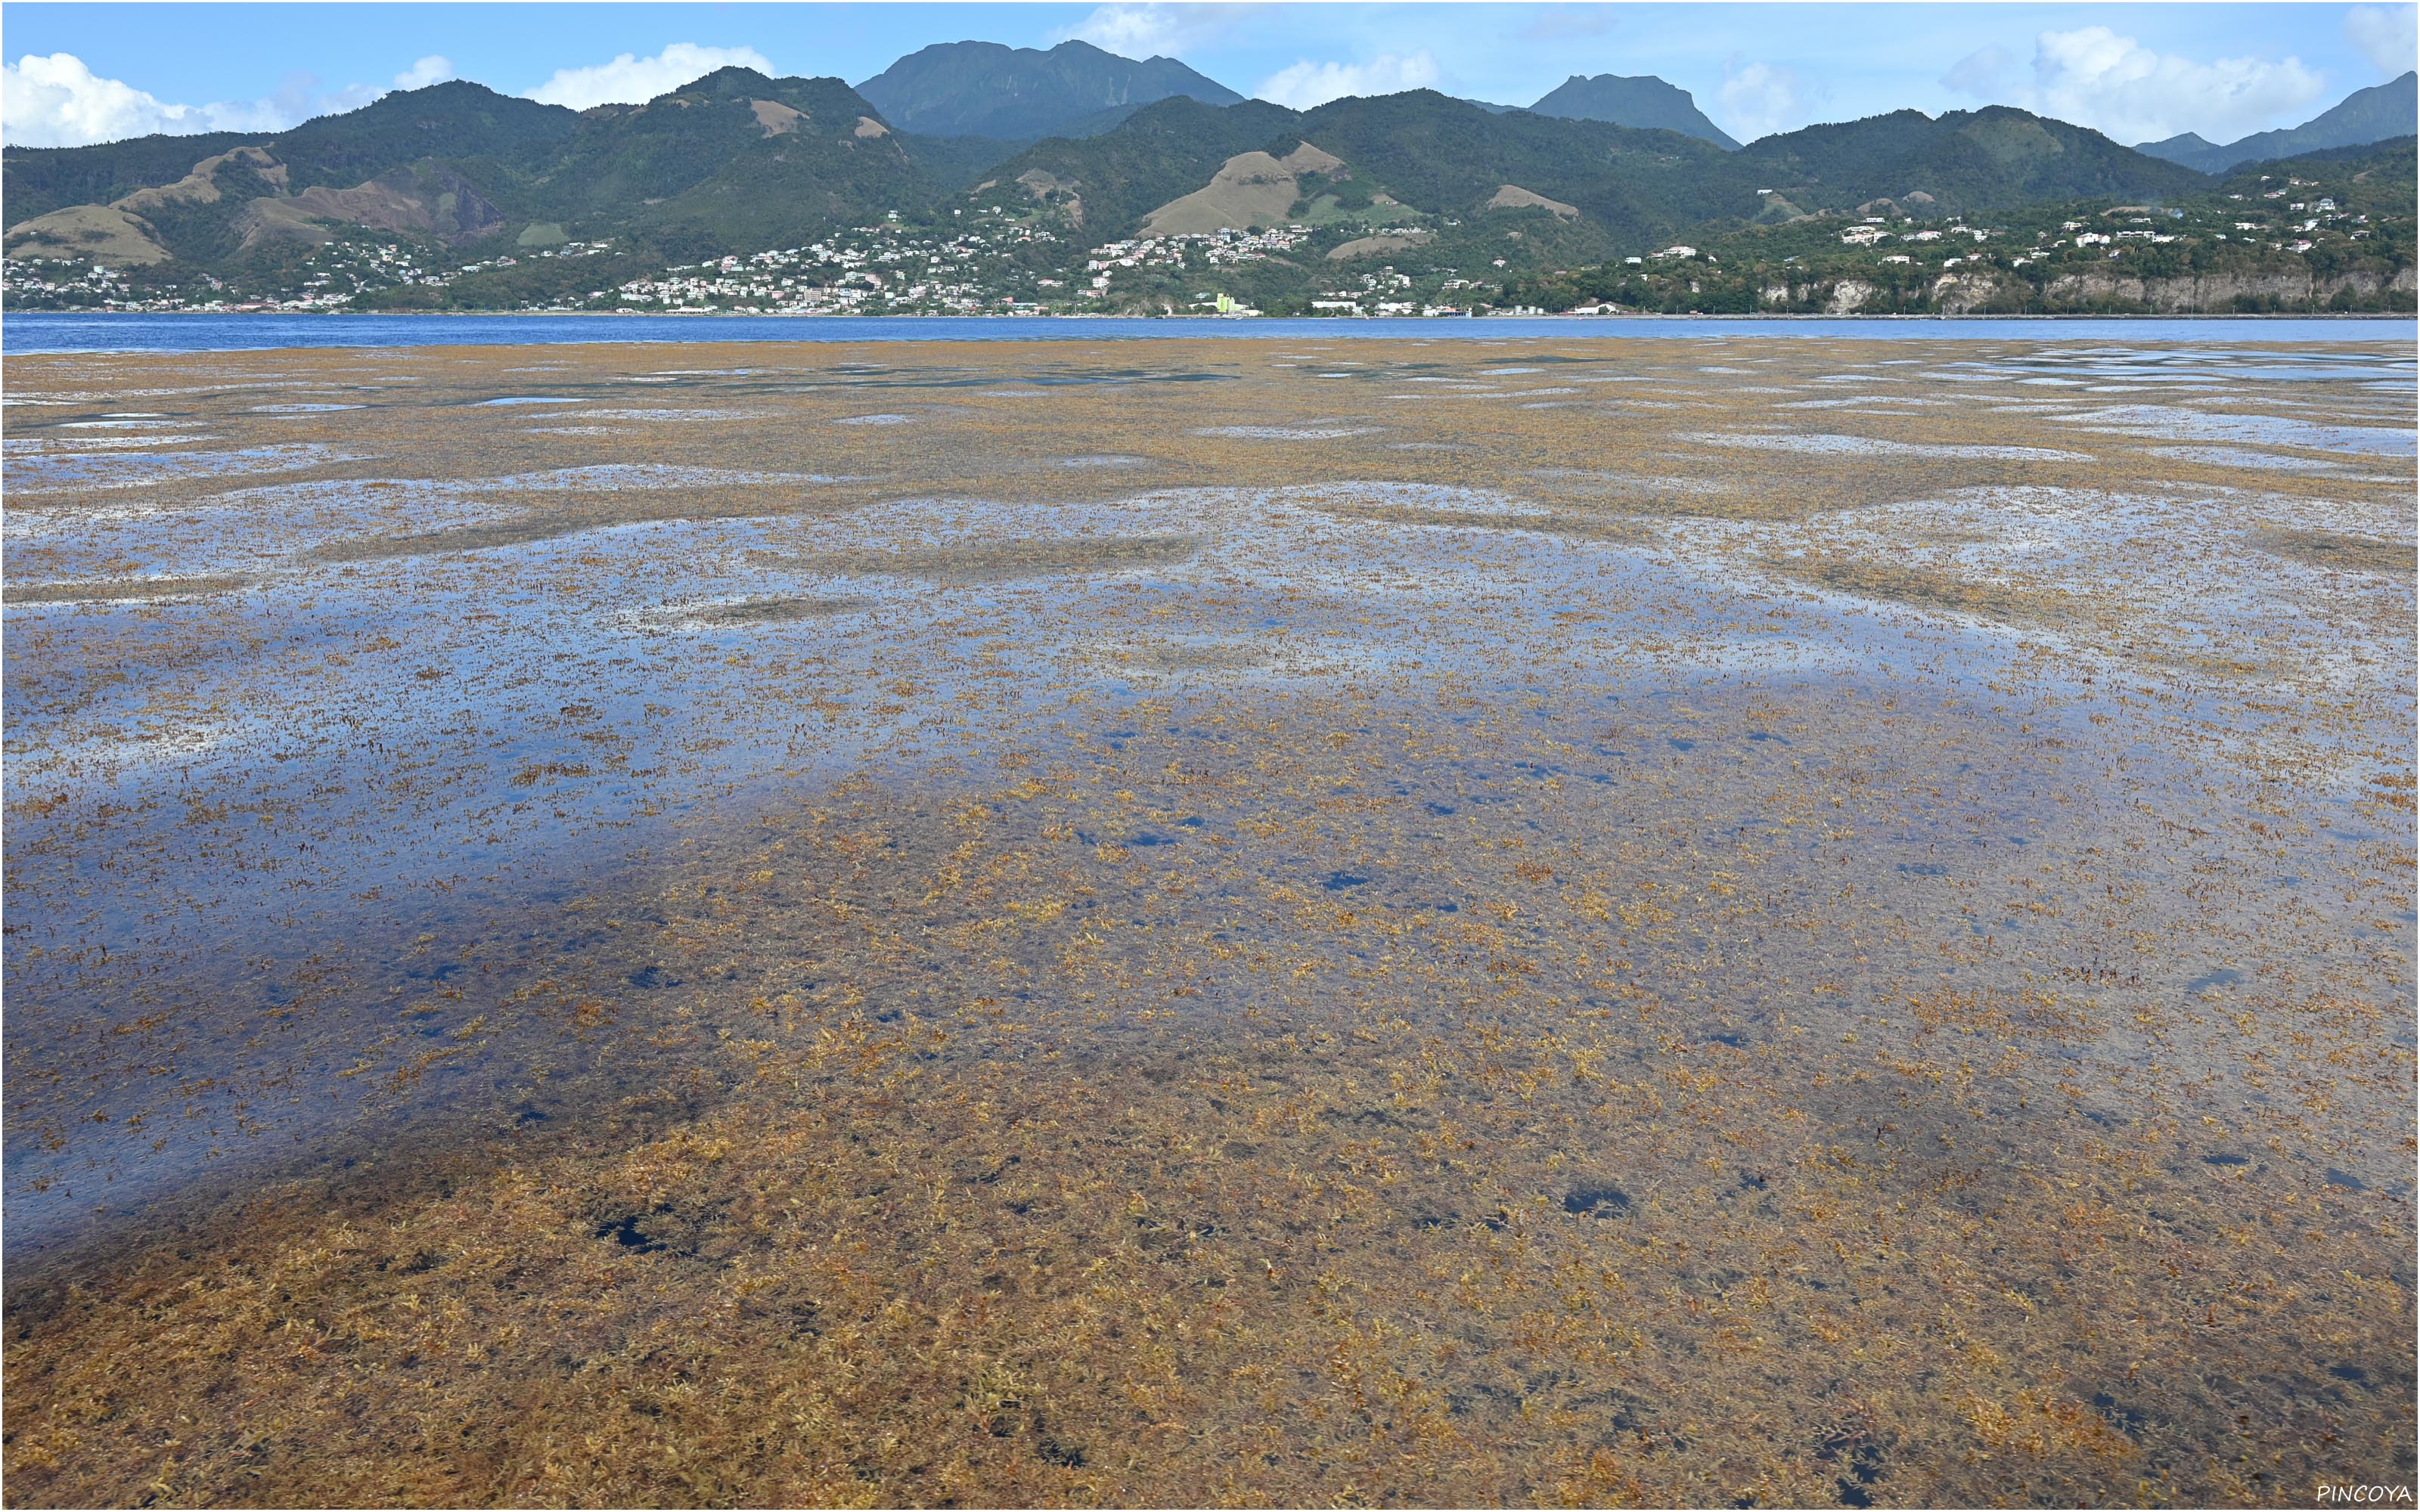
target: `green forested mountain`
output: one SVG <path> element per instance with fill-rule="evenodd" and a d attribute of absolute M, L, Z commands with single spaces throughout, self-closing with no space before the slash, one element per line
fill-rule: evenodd
<path fill-rule="evenodd" d="M 2212 144 L 2192 131 L 2140 147 L 2139 151 L 2206 173 L 2224 173 L 2241 164 L 2338 147 L 2355 147 L 2409 134 L 2413 131 L 2416 112 L 2420 112 L 2420 73 L 2408 71 L 2393 81 L 2358 91 L 2300 127 L 2257 133 L 2226 146 Z"/>
<path fill-rule="evenodd" d="M 1110 133 L 1082 141 L 1057 139 L 1039 143 L 991 172 L 1002 183 L 1018 182 L 1037 200 L 1075 206 L 1086 230 L 1108 236 L 1128 235 L 1162 205 L 1203 188 L 1232 157 L 1259 150 L 1283 160 L 1304 142 L 1344 162 L 1344 176 L 1419 213 L 1450 218 L 1480 213 L 1508 185 L 1575 208 L 1603 226 L 1675 225 L 1699 218 L 1685 188 L 1693 174 L 1725 154 L 1712 144 L 1667 131 L 1639 131 L 1590 121 L 1559 119 L 1520 112 L 1499 114 L 1426 90 L 1374 98 L 1347 98 L 1302 114 L 1257 101 L 1218 111 L 1174 100 L 1139 112 Z"/>
<path fill-rule="evenodd" d="M 1026 144 L 986 137 L 925 135 L 903 131 L 898 134 L 902 146 L 925 173 L 946 188 L 965 188 L 988 176 L 986 171 L 1021 150 Z"/>
<path fill-rule="evenodd" d="M 1079 204 L 1085 229 L 1118 236 L 1139 227 L 1156 207 L 1205 185 L 1234 154 L 1262 150 L 1280 159 L 1304 141 L 1343 160 L 1349 172 L 1419 212 L 1452 218 L 1480 210 L 1507 184 L 1567 206 L 1613 233 L 1652 235 L 1712 222 L 1771 220 L 1888 198 L 1939 216 L 1985 209 L 2030 199 L 2105 193 L 2151 198 L 2189 192 L 2203 176 L 2130 150 L 2088 131 L 2002 107 L 1930 118 L 1914 111 L 1769 137 L 1733 153 L 1699 137 L 1519 112 L 1497 113 L 1425 90 L 1375 98 L 1348 98 L 1303 114 L 1258 103 L 1219 112 L 1177 100 L 1148 108 L 1100 138 L 1039 142 L 986 176 L 1023 184 L 1035 198 Z"/>
<path fill-rule="evenodd" d="M 225 132 L 152 136 L 85 147 L 5 149 L 5 207 L 10 226 L 68 206 L 108 203 L 141 189 L 170 184 L 187 176 L 198 162 L 242 146 L 266 147 L 287 169 L 290 188 L 298 192 L 315 185 L 348 187 L 419 160 L 492 161 L 501 168 L 536 163 L 548 147 L 578 133 L 582 123 L 578 112 L 497 93 L 474 83 L 455 81 L 390 95 L 353 112 L 314 118 L 282 133 Z"/>
<path fill-rule="evenodd" d="M 313 119 L 277 137 L 276 156 L 287 164 L 295 190 L 316 185 L 350 186 L 401 164 L 427 161 L 494 163 L 494 173 L 536 168 L 562 144 L 578 135 L 581 122 L 577 112 L 496 92 L 468 81 L 455 81 L 387 96 L 357 111 Z"/>
<path fill-rule="evenodd" d="M 2111 203 L 2111 196 L 2043 197 L 1948 224 L 1892 206 L 1882 215 L 1741 226 L 1695 237 L 1686 255 L 1669 252 L 1504 279 L 1505 302 L 1557 311 L 1596 304 L 1675 314 L 1949 314 L 2378 312 L 2412 309 L 2415 242 L 2415 139 L 2412 138 L 2258 162 L 2160 205 Z"/>
<path fill-rule="evenodd" d="M 1865 200 L 1885 197 L 1930 205 L 1934 213 L 1974 212 L 2038 199 L 2097 195 L 2156 199 L 2189 193 L 2203 183 L 2202 176 L 2118 145 L 2097 132 L 2005 106 L 1929 117 L 1911 110 L 1845 124 L 1817 126 L 1752 142 L 1732 162 L 1803 209 L 1847 209 Z"/>
<path fill-rule="evenodd" d="M 838 79 L 776 79 L 734 67 L 717 71 L 641 106 L 602 106 L 586 114 L 579 132 L 559 144 L 540 171 L 518 178 L 513 203 L 525 218 L 555 224 L 576 238 L 631 232 L 677 257 L 783 244 L 825 224 L 883 214 L 893 207 L 928 204 L 939 188 L 867 101 Z"/>
<path fill-rule="evenodd" d="M 1295 112 L 1256 100 L 1223 108 L 1176 97 L 1140 109 L 1107 134 L 1081 140 L 1055 138 L 1032 145 L 985 173 L 985 181 L 997 186 L 1020 186 L 1036 205 L 1054 210 L 1076 228 L 1103 235 L 1121 235 L 1136 226 L 1156 207 L 1201 188 L 1229 157 L 1265 147 L 1297 118 Z"/>
<path fill-rule="evenodd" d="M 1536 114 L 1567 118 L 1597 120 L 1634 128 L 1668 130 L 1705 139 L 1730 150 L 1740 145 L 1703 116 L 1689 93 L 1653 76 L 1626 77 L 1608 74 L 1588 77 L 1575 74 L 1528 108 Z"/>
<path fill-rule="evenodd" d="M 863 99 L 838 79 L 772 79 L 747 69 L 724 69 L 644 104 L 571 112 L 458 82 L 391 95 L 359 111 L 314 120 L 285 133 L 150 138 L 74 149 L 9 151 L 4 160 L 11 255 L 87 250 L 111 261 L 215 264 L 239 256 L 273 257 L 289 242 L 323 242 L 346 227 L 431 236 L 458 245 L 483 239 L 633 239 L 668 256 L 757 248 L 838 222 L 929 206 L 954 176 L 932 172 Z"/>
<path fill-rule="evenodd" d="M 2256 204 L 2273 211 L 2277 204 L 2311 206 L 2320 199 L 2331 199 L 2338 211 L 2408 220 L 2420 212 L 2420 138 L 2409 133 L 2393 139 L 2331 148 L 2247 163 L 2231 173 L 2210 193 L 2231 203 Z"/>
<path fill-rule="evenodd" d="M 37 148 L 8 147 L 0 152 L 0 177 L 5 177 L 4 201 L 8 224 L 12 226 L 74 205 L 105 205 L 138 190 L 173 182 L 186 176 L 201 161 L 260 139 L 252 133 L 220 131 L 189 135 L 157 135 L 88 147 Z"/>
<path fill-rule="evenodd" d="M 1238 104 L 1244 98 L 1172 58 L 1156 56 L 1140 61 L 1122 57 L 1079 40 L 1069 40 L 1045 52 L 975 40 L 934 45 L 909 54 L 858 86 L 859 92 L 903 131 L 934 136 L 969 136 L 1020 142 L 1050 135 L 1089 135 L 1109 129 L 1136 108 L 1172 97 L 1186 97 L 1212 105 Z"/>

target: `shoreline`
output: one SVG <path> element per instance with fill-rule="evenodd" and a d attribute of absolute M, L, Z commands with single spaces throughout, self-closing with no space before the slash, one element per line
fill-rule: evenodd
<path fill-rule="evenodd" d="M 441 347 L 738 344 L 768 346 L 1119 343 L 1161 341 L 1422 343 L 1538 341 L 1840 340 L 1853 342 L 2086 340 L 2290 346 L 2317 342 L 2420 346 L 2420 322 L 2411 317 L 2362 316 L 1713 316 L 1405 317 L 1377 318 L 1054 316 L 768 316 L 729 314 L 685 316 L 454 312 L 393 315 L 259 312 L 30 312 L 0 324 L 0 355 L 13 358 Z"/>
<path fill-rule="evenodd" d="M 725 311 L 452 310 L 444 311 L 197 310 L 141 311 L 0 311 L 0 319 L 33 317 L 101 318 L 229 318 L 257 316 L 287 318 L 378 319 L 522 318 L 527 319 L 778 319 L 787 321 L 1133 321 L 1239 324 L 1276 322 L 1355 325 L 1456 325 L 1486 321 L 1551 321 L 1692 323 L 2069 323 L 2101 321 L 2319 321 L 2366 323 L 2405 322 L 2420 326 L 2420 313 L 2330 311 L 2283 312 L 1987 314 L 1629 314 L 1609 316 L 1558 313 L 1454 316 L 1373 316 L 1064 314 L 855 315 Z"/>

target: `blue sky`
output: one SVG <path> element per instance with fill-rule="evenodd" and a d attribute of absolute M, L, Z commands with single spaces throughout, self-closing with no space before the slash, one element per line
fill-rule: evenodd
<path fill-rule="evenodd" d="M 1130 56 L 1170 54 L 1234 89 L 1303 108 L 1341 94 L 1427 86 L 1464 96 L 1526 105 L 1574 72 L 1654 73 L 1692 92 L 1708 116 L 1741 138 L 1910 106 L 1932 113 L 1993 102 L 2021 105 L 2139 142 L 2191 129 L 2219 142 L 2307 118 L 2349 93 L 2414 66 L 2414 6 L 2286 4 L 1497 5 L 966 4 L 113 5 L 27 3 L 0 7 L 6 139 L 13 145 L 62 145 L 159 131 L 275 130 L 313 114 L 362 104 L 386 89 L 454 76 L 575 106 L 652 94 L 725 61 L 859 83 L 918 46 L 970 38 L 1038 48 L 1079 37 Z"/>

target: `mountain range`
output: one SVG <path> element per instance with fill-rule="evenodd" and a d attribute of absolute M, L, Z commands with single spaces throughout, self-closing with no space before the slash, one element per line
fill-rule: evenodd
<path fill-rule="evenodd" d="M 2247 162 L 2282 158 L 2337 147 L 2361 146 L 2412 133 L 2420 106 L 2420 74 L 2409 70 L 2395 80 L 2355 92 L 2335 106 L 2298 127 L 2257 133 L 2225 146 L 2211 144 L 2193 131 L 2141 146 L 2139 151 L 2211 174 L 2222 174 Z"/>
<path fill-rule="evenodd" d="M 270 136 L 171 139 L 221 149 L 177 169 L 152 140 L 91 147 L 10 151 L 4 172 L 12 224 L 6 234 L 9 256 L 87 247 L 96 258 L 137 265 L 173 260 L 208 266 L 245 256 L 271 260 L 329 242 L 348 228 L 426 237 L 458 247 L 495 240 L 526 247 L 619 236 L 671 258 L 773 244 L 808 229 L 937 198 L 940 185 L 869 102 L 837 79 L 780 79 L 729 67 L 639 105 L 603 105 L 582 113 L 504 96 L 464 81 L 389 95 L 366 107 Z"/>
<path fill-rule="evenodd" d="M 2183 193 L 2202 182 L 2193 171 L 2133 152 L 2088 131 L 2001 106 L 1931 118 L 1914 111 L 1777 135 L 1731 151 L 1696 135 L 1517 111 L 1497 113 L 1426 90 L 1378 97 L 1349 97 L 1301 114 L 1258 100 L 1220 110 L 1178 97 L 1144 108 L 1102 137 L 1040 141 L 987 173 L 987 185 L 1015 186 L 1090 236 L 1123 237 L 1142 229 L 1206 229 L 1209 223 L 1174 226 L 1167 211 L 1185 195 L 1207 194 L 1200 208 L 1240 227 L 1319 218 L 1323 209 L 1374 208 L 1378 223 L 1420 216 L 1457 220 L 1506 209 L 1544 209 L 1621 239 L 1653 238 L 1709 222 L 1771 222 L 1891 199 L 1939 215 L 1972 213 L 2024 200 L 2109 193 L 2149 199 Z M 1333 165 L 1290 173 L 1298 193 L 1280 193 L 1274 172 L 1308 145 Z"/>
<path fill-rule="evenodd" d="M 1088 137 L 1107 132 L 1141 106 L 1177 96 L 1217 106 L 1239 105 L 1246 98 L 1173 59 L 1156 56 L 1138 62 L 1073 39 L 1046 51 L 978 41 L 934 44 L 908 55 L 856 87 L 902 131 L 940 137 L 975 138 L 1018 147 L 1047 136 Z M 1678 131 L 1734 148 L 1739 145 L 1701 115 L 1689 93 L 1655 77 L 1605 76 L 1574 76 L 1526 109 L 1541 115 Z M 1494 115 L 1525 108 L 1468 101 Z"/>
<path fill-rule="evenodd" d="M 1787 224 L 1820 213 L 1956 217 L 2033 201 L 2103 196 L 2159 203 L 2210 185 L 2195 163 L 2115 144 L 2095 131 L 2003 106 L 1931 117 L 1913 110 L 1764 137 L 1742 147 L 1707 120 L 1687 93 L 1652 77 L 1574 76 L 1526 110 L 1481 104 L 1426 91 L 1342 99 L 1303 113 L 1239 96 L 1171 58 L 1129 60 L 1078 41 L 1043 51 L 960 41 L 914 53 L 861 85 L 725 68 L 645 102 L 573 112 L 457 81 L 397 94 L 280 132 L 156 137 L 75 148 L 6 150 L 7 256 L 84 258 L 122 269 L 299 270 L 330 242 L 396 237 L 458 261 L 610 240 L 617 266 L 660 266 L 806 243 L 829 228 L 898 218 L 935 224 L 994 207 L 1071 244 L 1160 232 L 1296 224 L 1351 231 L 1366 252 L 1424 244 L 1496 267 L 1575 262 L 1702 228 Z M 2409 74 L 2289 132 L 2295 150 L 2412 130 Z M 2250 137 L 2221 151 L 2259 153 L 2272 144 Z"/>

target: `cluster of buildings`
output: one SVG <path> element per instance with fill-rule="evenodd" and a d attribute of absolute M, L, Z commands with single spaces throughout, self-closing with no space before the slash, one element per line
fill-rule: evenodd
<path fill-rule="evenodd" d="M 1411 297 L 1415 282 L 1390 266 L 1358 275 L 1359 288 L 1344 287 L 1323 290 L 1308 302 L 1313 315 L 1331 316 L 1450 317 L 1466 316 L 1475 313 L 1469 304 L 1425 301 Z M 1481 287 L 1473 281 L 1457 277 L 1446 280 L 1439 287 L 1439 294 Z"/>
<path fill-rule="evenodd" d="M 1110 242 L 1095 248 L 1085 263 L 1087 284 L 1078 293 L 1085 299 L 1109 298 L 1116 276 L 1125 269 L 1183 273 L 1197 256 L 1203 267 L 1234 266 L 1265 259 L 1298 246 L 1312 234 L 1309 226 L 1292 224 L 1254 231 L 1227 228 L 1206 233 L 1175 233 Z"/>
<path fill-rule="evenodd" d="M 123 270 L 70 257 L 11 257 L 0 262 L 0 301 L 8 308 L 96 310 L 131 313 L 224 312 L 241 310 L 322 310 L 345 308 L 345 300 L 309 289 L 281 301 L 229 299 L 223 282 L 207 274 L 192 274 L 192 289 L 180 284 L 156 285 L 132 282 Z"/>
<path fill-rule="evenodd" d="M 568 240 L 556 247 L 543 248 L 522 254 L 532 260 L 582 257 L 607 255 L 613 249 L 611 239 L 592 241 Z M 443 280 L 518 266 L 522 258 L 512 255 L 499 255 L 492 258 L 465 265 L 453 270 Z"/>
<path fill-rule="evenodd" d="M 2309 201 L 2288 201 L 2283 208 L 2288 214 L 2304 216 L 2299 224 L 2288 227 L 2270 245 L 2272 250 L 2289 250 L 2299 254 L 2311 250 L 2316 243 L 2307 238 L 2324 228 L 2342 232 L 2350 240 L 2367 239 L 2371 234 L 2368 216 L 2342 210 L 2334 198 L 2322 196 Z M 2282 200 L 2295 189 L 2314 187 L 2311 182 L 2289 177 L 2285 186 L 2261 193 L 2261 199 Z M 2237 222 L 2238 231 L 2257 232 L 2273 228 L 2262 222 Z M 2303 237 L 2288 243 L 2284 238 L 2301 233 Z M 2261 182 L 2271 181 L 2264 174 Z M 2241 194 L 2229 197 L 2242 200 Z"/>
<path fill-rule="evenodd" d="M 43 303 L 71 301 L 103 308 L 140 308 L 128 302 L 131 292 L 116 270 L 98 264 L 85 264 L 72 258 L 12 257 L 0 264 L 0 288 L 13 304 L 30 297 Z"/>
<path fill-rule="evenodd" d="M 303 264 L 304 270 L 285 287 L 237 293 L 216 276 L 194 272 L 177 284 L 132 278 L 125 271 L 71 258 L 10 258 L 0 264 L 0 288 L 11 306 L 63 307 L 139 312 L 251 312 L 325 313 L 353 309 L 365 292 L 399 286 L 448 287 L 464 277 L 514 267 L 524 260 L 596 256 L 612 252 L 611 241 L 566 241 L 554 247 L 500 255 L 463 265 L 437 266 L 433 252 L 399 242 L 378 242 L 339 238 L 314 249 Z"/>
<path fill-rule="evenodd" d="M 1057 239 L 1048 230 L 1033 225 L 996 224 L 972 227 L 949 236 L 918 234 L 898 225 L 894 218 L 810 244 L 672 267 L 657 276 L 628 280 L 611 292 L 613 305 L 681 313 L 719 312 L 751 314 L 1025 313 L 1041 309 L 1046 291 L 1064 287 L 1064 281 L 1038 272 L 1027 250 Z"/>
<path fill-rule="evenodd" d="M 2161 220 L 2182 221 L 2186 212 L 2176 208 L 2160 210 L 2145 206 L 2119 206 L 2102 213 L 2107 217 L 2123 217 L 2123 229 L 2099 229 L 2086 221 L 2070 220 L 2061 223 L 2058 236 L 2046 229 L 2036 233 L 2034 246 L 2009 262 L 2012 269 L 2051 259 L 2059 249 L 2111 248 L 2110 256 L 2119 255 L 2121 243 L 2134 241 L 2166 245 L 2181 239 L 2180 233 L 2158 229 Z M 1887 239 L 1915 244 L 1936 243 L 1963 236 L 1978 243 L 2008 233 L 1954 222 L 1949 225 L 1892 232 L 1883 217 L 1869 217 L 1839 233 L 1840 243 L 1853 248 L 1875 248 Z M 1945 258 L 1939 265 L 1946 269 L 1986 260 L 1979 253 Z M 1914 265 L 1918 256 L 1893 253 L 1879 259 L 1885 265 Z M 2238 223 L 2238 231 L 2257 228 L 2252 223 Z"/>
<path fill-rule="evenodd" d="M 565 240 L 553 246 L 520 250 L 520 255 L 501 255 L 466 264 L 436 267 L 428 251 L 399 243 L 372 243 L 339 239 L 324 245 L 312 255 L 311 266 L 321 270 L 303 281 L 305 290 L 332 286 L 339 277 L 350 277 L 356 291 L 400 285 L 445 288 L 460 279 L 520 265 L 523 260 L 568 259 L 608 255 L 613 250 L 612 240 Z"/>
<path fill-rule="evenodd" d="M 1945 228 L 1930 227 L 1896 234 L 1886 229 L 1884 217 L 1868 217 L 1861 223 L 1843 231 L 1839 238 L 1842 244 L 1854 247 L 1870 247 L 1893 239 L 1914 243 L 1929 243 L 1962 235 L 1967 236 L 1977 242 L 1984 241 L 1994 233 L 1990 230 L 1955 223 Z"/>

